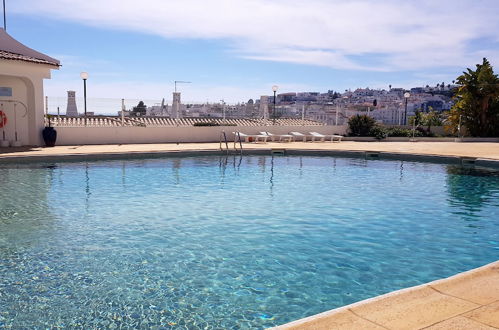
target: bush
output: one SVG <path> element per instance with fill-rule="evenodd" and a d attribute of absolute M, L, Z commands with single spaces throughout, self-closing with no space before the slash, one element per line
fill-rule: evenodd
<path fill-rule="evenodd" d="M 387 136 L 387 131 L 384 127 L 377 125 L 376 125 L 372 127 L 369 133 L 369 135 L 374 137 L 378 140 L 381 140 L 386 138 Z"/>
<path fill-rule="evenodd" d="M 376 122 L 373 118 L 366 115 L 356 115 L 352 117 L 351 117 L 348 122 L 351 137 L 352 136 L 370 136 L 370 132 L 373 127 L 376 126 Z"/>
<path fill-rule="evenodd" d="M 387 131 L 388 136 L 393 137 L 407 137 L 412 136 L 412 131 L 408 129 L 405 129 L 397 127 L 391 127 L 393 128 L 388 128 Z"/>
<path fill-rule="evenodd" d="M 413 130 L 411 129 L 406 129 L 397 127 L 387 128 L 387 135 L 390 137 L 413 137 Z M 415 137 L 423 137 L 428 136 L 424 128 L 419 127 L 415 129 L 414 136 Z"/>

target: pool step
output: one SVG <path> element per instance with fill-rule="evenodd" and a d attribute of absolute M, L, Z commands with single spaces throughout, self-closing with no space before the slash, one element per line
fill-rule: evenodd
<path fill-rule="evenodd" d="M 476 160 L 476 158 L 464 157 L 462 157 L 461 160 L 461 165 L 464 166 L 475 166 Z"/>
<path fill-rule="evenodd" d="M 286 149 L 271 149 L 271 155 L 285 155 L 286 153 Z"/>
<path fill-rule="evenodd" d="M 365 158 L 368 159 L 378 159 L 380 155 L 380 154 L 381 153 L 377 152 L 366 151 L 365 154 Z"/>

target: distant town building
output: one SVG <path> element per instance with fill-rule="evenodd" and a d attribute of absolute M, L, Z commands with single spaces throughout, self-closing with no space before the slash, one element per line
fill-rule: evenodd
<path fill-rule="evenodd" d="M 78 115 L 78 113 L 75 98 L 75 91 L 67 91 L 67 101 L 66 116 L 73 117 L 77 117 Z"/>
<path fill-rule="evenodd" d="M 268 96 L 261 96 L 260 98 L 259 107 L 259 111 L 261 118 L 265 119 L 269 119 L 269 113 L 268 100 Z"/>
<path fill-rule="evenodd" d="M 171 117 L 174 118 L 182 118 L 181 109 L 180 110 L 181 98 L 181 93 L 179 92 L 173 92 L 173 97 L 172 108 Z"/>
<path fill-rule="evenodd" d="M 345 125 L 351 116 L 366 114 L 383 124 L 394 125 L 402 124 L 404 120 L 406 100 L 404 96 L 406 89 L 389 86 L 389 90 L 381 89 L 360 88 L 353 90 L 346 90 L 342 93 L 330 90 L 326 93 L 314 92 L 287 92 L 276 95 L 276 116 L 279 117 L 314 120 L 330 125 Z M 181 104 L 181 92 L 174 92 L 171 106 L 162 101 L 146 109 L 146 116 L 169 116 L 173 118 L 191 117 L 210 118 L 220 118 L 224 117 L 233 119 L 240 118 L 262 118 L 267 120 L 273 118 L 273 95 L 265 95 L 256 100 L 250 99 L 245 103 L 227 104 L 222 101 L 217 103 Z M 453 106 L 452 94 L 456 87 L 455 85 L 446 85 L 442 83 L 434 87 L 414 87 L 409 90 L 410 96 L 407 100 L 407 117 L 413 116 L 416 111 L 435 111 L 440 112 L 449 110 Z M 142 117 L 142 112 L 138 113 L 137 109 L 129 111 Z"/>

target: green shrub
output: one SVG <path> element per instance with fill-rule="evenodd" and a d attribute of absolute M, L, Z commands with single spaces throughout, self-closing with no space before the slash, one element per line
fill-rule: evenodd
<path fill-rule="evenodd" d="M 387 136 L 387 131 L 384 127 L 377 125 L 376 125 L 372 127 L 369 133 L 369 135 L 374 137 L 378 140 L 381 140 L 386 138 Z"/>
<path fill-rule="evenodd" d="M 376 121 L 373 118 L 366 115 L 356 115 L 352 117 L 351 117 L 348 122 L 351 137 L 352 136 L 370 136 L 370 132 L 372 128 L 376 125 Z"/>
<path fill-rule="evenodd" d="M 392 128 L 388 128 L 387 131 L 388 136 L 393 137 L 407 137 L 412 136 L 412 134 L 411 130 L 397 127 L 390 127 Z"/>

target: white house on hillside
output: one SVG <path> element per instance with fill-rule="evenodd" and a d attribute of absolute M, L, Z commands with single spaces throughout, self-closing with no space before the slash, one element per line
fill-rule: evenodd
<path fill-rule="evenodd" d="M 6 33 L 4 29 L 0 29 L 0 112 L 0 141 L 2 146 L 13 145 L 11 146 L 30 145 L 38 146 L 43 144 L 41 133 L 44 127 L 44 106 L 43 79 L 51 78 L 51 70 L 60 68 L 59 61 L 25 46 Z"/>

